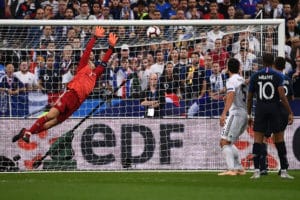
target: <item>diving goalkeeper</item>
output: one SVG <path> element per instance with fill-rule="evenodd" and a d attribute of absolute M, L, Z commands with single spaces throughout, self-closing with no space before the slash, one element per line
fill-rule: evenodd
<path fill-rule="evenodd" d="M 30 129 L 23 128 L 19 133 L 12 138 L 12 142 L 15 142 L 21 139 L 29 144 L 31 134 L 36 134 L 59 124 L 63 122 L 75 112 L 90 94 L 94 88 L 97 80 L 101 75 L 104 71 L 108 61 L 112 54 L 118 38 L 115 33 L 110 33 L 108 39 L 109 47 L 104 56 L 99 66 L 95 66 L 95 65 L 89 58 L 90 54 L 95 43 L 98 38 L 103 38 L 105 34 L 105 30 L 101 27 L 97 26 L 94 32 L 94 36 L 90 39 L 82 56 L 80 60 L 74 77 L 71 82 L 67 85 L 67 90 L 61 95 L 57 101 L 51 108 L 49 112 L 45 115 L 36 120 Z"/>

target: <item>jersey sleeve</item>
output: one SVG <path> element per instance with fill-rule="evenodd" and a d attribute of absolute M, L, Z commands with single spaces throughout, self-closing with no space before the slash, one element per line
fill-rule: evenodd
<path fill-rule="evenodd" d="M 233 80 L 232 79 L 228 79 L 228 81 L 226 83 L 226 87 L 227 93 L 231 92 L 235 92 L 235 85 Z"/>
<path fill-rule="evenodd" d="M 94 37 L 92 37 L 89 41 L 87 45 L 86 46 L 85 50 L 82 55 L 80 60 L 76 71 L 78 72 L 81 69 L 88 64 L 90 54 L 94 45 L 96 41 L 96 38 Z"/>

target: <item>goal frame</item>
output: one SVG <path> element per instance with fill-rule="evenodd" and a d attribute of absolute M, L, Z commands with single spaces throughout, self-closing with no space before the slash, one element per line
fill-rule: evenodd
<path fill-rule="evenodd" d="M 0 24 L 3 26 L 7 25 L 28 26 L 35 26 L 54 25 L 67 26 L 65 25 L 72 26 L 92 26 L 96 25 L 103 26 L 128 26 L 132 25 L 137 26 L 154 26 L 152 25 L 163 26 L 173 25 L 175 24 L 178 26 L 186 26 L 209 25 L 220 25 L 220 23 L 223 25 L 278 25 L 278 56 L 285 56 L 284 50 L 285 42 L 285 23 L 284 19 L 239 19 L 233 20 L 225 19 L 221 21 L 213 19 L 214 20 L 113 20 L 113 25 L 111 20 L 20 20 L 10 19 L 8 20 L 0 20 Z"/>

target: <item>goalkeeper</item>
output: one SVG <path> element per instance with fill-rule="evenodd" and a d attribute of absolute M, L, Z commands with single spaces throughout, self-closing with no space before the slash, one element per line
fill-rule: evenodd
<path fill-rule="evenodd" d="M 98 38 L 104 38 L 105 31 L 101 26 L 97 26 L 94 32 L 94 36 L 90 39 L 82 56 L 79 62 L 74 78 L 69 83 L 66 90 L 59 98 L 47 114 L 37 119 L 30 129 L 23 128 L 19 133 L 12 138 L 12 142 L 15 142 L 22 138 L 25 142 L 29 143 L 31 134 L 36 134 L 42 131 L 49 129 L 54 126 L 63 122 L 76 111 L 89 95 L 94 88 L 97 80 L 101 75 L 104 71 L 108 61 L 112 54 L 118 38 L 115 33 L 110 33 L 108 40 L 109 44 L 109 48 L 103 58 L 99 66 L 95 66 L 95 65 L 89 58 L 90 54 L 95 43 Z"/>

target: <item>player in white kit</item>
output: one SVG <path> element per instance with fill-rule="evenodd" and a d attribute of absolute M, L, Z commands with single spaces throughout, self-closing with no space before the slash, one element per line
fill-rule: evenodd
<path fill-rule="evenodd" d="M 241 165 L 238 153 L 238 150 L 234 143 L 244 131 L 247 125 L 247 120 L 246 95 L 247 90 L 244 78 L 239 75 L 240 69 L 240 64 L 238 60 L 234 58 L 229 58 L 227 65 L 227 69 L 229 74 L 229 78 L 226 83 L 226 91 L 227 89 L 225 104 L 224 109 L 220 118 L 220 124 L 223 129 L 221 135 L 220 146 L 226 162 L 227 166 L 227 170 L 223 172 L 218 174 L 218 175 L 222 176 L 227 175 L 231 176 L 240 175 L 245 175 L 246 173 Z M 228 117 L 226 116 L 229 111 Z"/>

